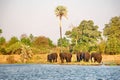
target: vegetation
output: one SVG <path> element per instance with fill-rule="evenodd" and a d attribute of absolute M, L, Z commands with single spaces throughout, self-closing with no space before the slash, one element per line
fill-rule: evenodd
<path fill-rule="evenodd" d="M 113 17 L 108 24 L 105 25 L 104 32 L 104 36 L 107 38 L 106 43 L 106 47 L 105 52 L 109 54 L 119 54 L 120 52 L 120 16 L 116 17 L 118 16 L 114 17 Z"/>
<path fill-rule="evenodd" d="M 67 17 L 67 11 L 66 7 L 62 6 L 58 6 L 58 8 L 57 6 L 55 10 L 55 14 L 58 18 L 59 16 L 60 24 L 59 22 L 60 30 L 60 41 L 61 49 L 62 49 L 62 22 L 61 24 L 62 17 Z M 61 50 L 61 51 L 62 51 L 62 50 Z"/>
<path fill-rule="evenodd" d="M 80 25 L 76 27 L 72 27 L 74 28 L 70 31 L 66 31 L 66 35 L 69 39 L 70 37 L 71 42 L 73 45 L 74 51 L 90 51 L 94 50 L 98 51 L 97 48 L 98 39 L 99 40 L 103 39 L 101 37 L 101 33 L 102 32 L 98 31 L 98 26 L 93 24 L 95 23 L 91 20 L 86 21 L 88 20 L 83 20 L 80 24 Z"/>
<path fill-rule="evenodd" d="M 58 40 L 58 41 L 57 45 L 53 44 L 52 40 L 50 38 L 43 36 L 35 36 L 31 34 L 28 37 L 26 34 L 22 34 L 20 38 L 19 40 L 19 38 L 15 36 L 11 37 L 11 39 L 7 41 L 6 40 L 2 35 L 1 37 L 2 31 L 0 28 L 0 54 L 3 55 L 9 56 L 6 59 L 8 63 L 18 63 L 16 62 L 23 63 L 34 62 L 34 60 L 32 59 L 38 60 L 36 59 L 41 59 L 43 54 L 44 55 L 49 54 L 49 53 L 54 52 L 60 53 L 61 51 L 66 52 L 74 53 L 83 51 L 84 52 L 91 52 L 89 53 L 96 51 L 102 53 L 103 55 L 108 54 L 113 55 L 113 58 L 115 54 L 119 55 L 120 53 L 120 16 L 116 16 L 110 19 L 109 23 L 105 24 L 105 26 L 103 30 L 103 35 L 102 32 L 98 30 L 99 26 L 95 25 L 93 21 L 91 20 L 82 20 L 78 26 L 72 26 L 74 27 L 70 30 L 66 31 L 65 36 L 66 37 L 62 38 L 62 25 L 61 23 L 62 17 L 66 17 L 67 15 L 67 11 L 66 7 L 62 6 L 58 6 L 57 8 L 56 6 L 55 13 L 58 18 L 59 16 L 60 24 L 60 37 Z M 12 55 L 19 55 L 19 61 L 16 61 L 15 56 Z M 62 47 L 62 51 L 61 49 L 60 47 Z M 47 58 L 43 59 L 46 60 L 46 59 Z"/>

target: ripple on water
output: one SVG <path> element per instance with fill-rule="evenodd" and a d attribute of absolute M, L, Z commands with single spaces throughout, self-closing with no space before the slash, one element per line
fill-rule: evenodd
<path fill-rule="evenodd" d="M 52 65 L 36 64 L 23 65 L 17 64 L 19 65 L 0 65 L 0 80 L 120 80 L 120 66 L 88 66 L 72 65 Z"/>

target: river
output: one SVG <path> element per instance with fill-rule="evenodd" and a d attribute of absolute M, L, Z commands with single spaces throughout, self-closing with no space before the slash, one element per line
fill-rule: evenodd
<path fill-rule="evenodd" d="M 45 64 L 0 64 L 0 80 L 120 80 L 120 66 L 103 66 L 105 65 L 101 66 L 89 66 L 73 65 L 61 65 Z"/>

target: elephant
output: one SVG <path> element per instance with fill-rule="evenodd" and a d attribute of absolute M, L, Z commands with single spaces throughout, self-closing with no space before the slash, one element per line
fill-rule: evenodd
<path fill-rule="evenodd" d="M 47 61 L 50 62 L 57 62 L 57 61 L 58 56 L 57 53 L 50 53 L 52 54 L 48 54 L 47 57 Z"/>
<path fill-rule="evenodd" d="M 91 55 L 87 52 L 85 53 L 84 54 L 84 59 L 82 59 L 86 62 L 89 62 L 90 56 Z"/>
<path fill-rule="evenodd" d="M 76 53 L 77 61 L 78 62 L 82 61 L 82 60 L 86 62 L 88 62 L 90 58 L 90 54 L 88 52 L 84 53 L 86 52 L 78 52 L 80 53 Z"/>
<path fill-rule="evenodd" d="M 78 52 L 77 54 L 76 52 L 77 62 L 80 62 L 84 57 L 84 53 L 80 52 Z"/>
<path fill-rule="evenodd" d="M 93 52 L 95 53 L 91 53 L 91 62 L 93 62 L 92 60 L 93 58 L 94 62 L 96 62 L 101 63 L 102 59 L 102 57 L 101 53 Z"/>
<path fill-rule="evenodd" d="M 71 62 L 72 54 L 68 53 L 61 53 L 59 54 L 61 62 L 62 63 L 64 63 L 64 60 L 66 60 L 66 62 Z"/>

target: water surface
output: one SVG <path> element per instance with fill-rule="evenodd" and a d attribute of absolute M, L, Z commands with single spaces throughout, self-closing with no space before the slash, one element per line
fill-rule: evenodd
<path fill-rule="evenodd" d="M 52 65 L 48 64 L 50 65 L 44 64 L 3 64 L 1 65 L 0 66 L 0 80 L 120 80 L 120 66 L 88 66 L 72 65 Z"/>

